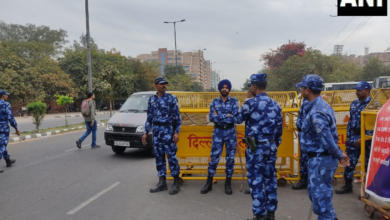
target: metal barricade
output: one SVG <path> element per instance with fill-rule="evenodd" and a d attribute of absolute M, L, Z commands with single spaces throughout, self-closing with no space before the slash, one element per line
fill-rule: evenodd
<path fill-rule="evenodd" d="M 210 104 L 212 100 L 220 96 L 220 93 L 178 93 L 172 92 L 177 97 L 182 117 L 182 125 L 179 137 L 177 156 L 180 168 L 180 179 L 182 184 L 184 180 L 207 180 L 207 170 L 212 143 L 213 123 L 209 121 L 208 117 Z M 299 108 L 299 104 L 296 92 L 268 92 L 267 94 L 273 99 L 282 107 L 283 121 L 283 130 L 282 143 L 278 148 L 277 171 L 278 185 L 286 185 L 288 181 L 297 181 L 300 177 L 296 175 L 299 165 L 295 156 L 296 149 L 298 145 L 293 143 L 296 141 L 296 133 L 295 122 Z M 241 140 L 245 135 L 245 125 L 237 125 L 238 145 L 235 161 L 234 180 L 242 180 L 242 174 L 238 149 L 240 150 L 242 164 L 245 168 L 245 152 L 246 146 Z M 216 174 L 213 179 L 225 179 L 225 176 L 219 175 L 225 173 L 225 148 L 218 165 Z M 245 102 L 246 96 L 246 92 L 232 92 L 228 95 L 238 98 L 240 107 Z M 169 176 L 168 179 L 173 179 Z"/>

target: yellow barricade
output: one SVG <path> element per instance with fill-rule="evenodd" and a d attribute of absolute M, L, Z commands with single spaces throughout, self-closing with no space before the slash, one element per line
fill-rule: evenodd
<path fill-rule="evenodd" d="M 209 107 L 212 100 L 220 96 L 220 93 L 171 93 L 177 97 L 182 117 L 182 125 L 179 137 L 177 156 L 181 168 L 180 173 L 181 182 L 186 179 L 199 180 L 207 180 L 207 170 L 212 143 L 213 123 L 208 120 Z M 296 141 L 296 133 L 295 123 L 299 108 L 299 103 L 296 92 L 268 92 L 267 94 L 273 99 L 282 107 L 283 121 L 283 130 L 282 143 L 278 149 L 277 171 L 278 181 L 278 185 L 286 185 L 288 181 L 297 181 L 300 177 L 295 174 L 299 171 L 299 164 L 294 152 L 298 151 L 298 145 Z M 238 149 L 235 160 L 235 169 L 233 179 L 237 180 L 242 179 L 242 173 L 239 155 L 241 155 L 241 159 L 244 170 L 246 176 L 245 155 L 246 146 L 241 140 L 245 135 L 245 125 L 237 125 L 238 143 Z M 225 174 L 225 150 L 224 150 L 217 168 L 216 174 Z M 238 98 L 240 107 L 245 102 L 246 96 L 246 92 L 231 92 L 229 96 Z M 225 176 L 215 175 L 214 179 L 225 179 Z"/>

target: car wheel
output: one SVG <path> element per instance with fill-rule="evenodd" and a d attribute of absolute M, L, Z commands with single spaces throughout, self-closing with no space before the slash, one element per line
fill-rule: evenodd
<path fill-rule="evenodd" d="M 126 149 L 127 148 L 123 147 L 112 146 L 112 149 L 114 153 L 119 154 L 123 154 Z"/>

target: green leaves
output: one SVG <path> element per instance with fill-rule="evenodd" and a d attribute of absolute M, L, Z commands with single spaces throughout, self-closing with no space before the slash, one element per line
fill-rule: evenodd
<path fill-rule="evenodd" d="M 39 132 L 39 127 L 42 123 L 46 112 L 46 104 L 42 102 L 38 101 L 34 102 L 29 103 L 27 106 L 26 105 L 28 112 L 29 112 L 32 114 L 33 118 L 33 123 L 34 125 L 35 123 L 37 132 Z"/>
<path fill-rule="evenodd" d="M 57 97 L 56 101 L 57 105 L 61 106 L 64 105 L 74 103 L 73 97 L 71 97 L 64 95 L 55 95 L 56 99 Z"/>

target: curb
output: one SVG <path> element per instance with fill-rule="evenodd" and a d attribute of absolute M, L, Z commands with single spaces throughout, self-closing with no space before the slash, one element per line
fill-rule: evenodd
<path fill-rule="evenodd" d="M 28 140 L 30 139 L 34 139 L 51 136 L 52 135 L 63 133 L 66 133 L 72 131 L 80 130 L 85 128 L 85 126 L 80 126 L 76 128 L 67 129 L 55 130 L 55 131 L 39 133 L 30 135 L 22 136 L 11 138 L 9 138 L 9 143 L 20 141 Z M 98 127 L 105 126 L 105 123 L 98 123 L 97 125 Z"/>
<path fill-rule="evenodd" d="M 67 118 L 70 117 L 84 117 L 80 114 L 76 114 L 78 115 L 68 115 L 66 116 Z M 110 112 L 97 112 L 96 115 L 99 115 L 110 114 Z M 58 116 L 54 116 L 54 118 L 63 118 L 64 116 L 58 115 L 60 116 L 56 115 Z M 116 111 L 112 111 L 113 114 L 117 112 Z"/>

